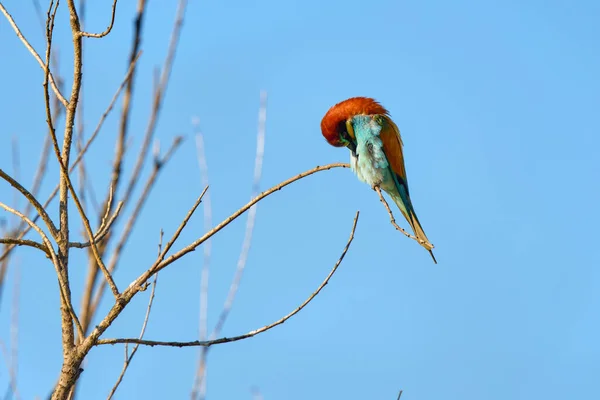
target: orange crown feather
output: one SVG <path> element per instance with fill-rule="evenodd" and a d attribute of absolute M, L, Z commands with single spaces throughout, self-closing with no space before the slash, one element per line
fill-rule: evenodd
<path fill-rule="evenodd" d="M 321 129 L 323 135 L 329 144 L 338 147 L 344 146 L 340 139 L 340 135 L 341 131 L 345 130 L 345 124 L 348 119 L 357 115 L 374 115 L 376 114 L 389 115 L 388 111 L 375 100 L 367 97 L 354 97 L 345 100 L 331 107 L 324 116 L 321 122 Z"/>

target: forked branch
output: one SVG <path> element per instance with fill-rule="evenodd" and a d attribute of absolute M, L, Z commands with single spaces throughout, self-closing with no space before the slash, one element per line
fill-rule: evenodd
<path fill-rule="evenodd" d="M 115 344 L 122 343 L 131 343 L 150 346 L 190 347 L 201 346 L 207 347 L 213 345 L 238 341 L 252 337 L 269 330 L 277 326 L 282 324 L 299 312 L 315 298 L 328 283 L 333 275 L 337 270 L 343 260 L 353 241 L 356 228 L 359 216 L 358 210 L 354 219 L 351 231 L 350 236 L 340 256 L 330 272 L 324 280 L 314 292 L 299 306 L 291 312 L 278 320 L 270 324 L 242 335 L 227 338 L 227 337 L 212 340 L 183 342 L 174 342 L 145 340 L 136 338 L 110 339 L 102 339 L 98 340 L 97 345 Z"/>

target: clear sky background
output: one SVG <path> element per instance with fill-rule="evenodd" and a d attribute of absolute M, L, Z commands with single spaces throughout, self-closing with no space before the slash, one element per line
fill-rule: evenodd
<path fill-rule="evenodd" d="M 275 321 L 299 305 L 327 275 L 345 245 L 356 209 L 361 211 L 355 242 L 328 286 L 308 307 L 283 325 L 249 340 L 213 347 L 209 356 L 208 399 L 250 399 L 252 386 L 259 387 L 265 399 L 395 399 L 400 388 L 406 400 L 600 399 L 600 258 L 598 248 L 600 150 L 600 48 L 600 3 L 593 1 L 328 1 L 268 1 L 190 2 L 170 85 L 156 135 L 164 150 L 175 135 L 184 134 L 187 141 L 164 171 L 128 246 L 115 280 L 123 287 L 148 267 L 155 257 L 159 228 L 170 235 L 202 189 L 190 118 L 198 115 L 207 147 L 214 223 L 218 222 L 248 201 L 251 192 L 260 89 L 268 90 L 268 116 L 262 190 L 314 166 L 349 160 L 348 150 L 329 147 L 320 134 L 319 121 L 330 106 L 351 96 L 373 96 L 387 107 L 402 131 L 411 193 L 420 220 L 434 245 L 439 265 L 434 265 L 426 251 L 394 230 L 375 193 L 346 170 L 322 172 L 273 195 L 259 205 L 254 239 L 242 285 L 223 335 L 238 335 Z M 58 296 L 53 268 L 39 254 L 22 248 L 16 254 L 20 280 L 18 387 L 23 399 L 46 395 L 56 379 L 61 363 Z M 11 171 L 10 137 L 19 136 L 23 178 L 29 187 L 45 131 L 41 70 L 3 18 L 0 22 L 0 168 Z M 195 340 L 198 335 L 199 294 L 202 251 L 196 251 L 161 273 L 146 338 L 158 340 Z M 125 74 L 136 2 L 120 0 L 114 30 L 107 39 L 85 41 L 84 112 L 88 136 Z M 199 349 L 141 348 L 118 392 L 117 399 L 189 399 Z M 149 112 L 154 66 L 163 63 L 177 2 L 150 0 L 130 131 L 132 154 L 139 147 Z M 234 272 L 245 229 L 242 217 L 214 239 L 209 303 L 211 328 L 215 324 Z M 92 349 L 81 379 L 81 399 L 105 399 L 122 367 L 123 346 Z M 118 117 L 112 116 L 87 158 L 97 193 L 105 193 Z M 9 0 L 4 2 L 39 53 L 45 45 L 31 1 Z M 137 336 L 149 293 L 140 295 L 104 337 Z M 69 72 L 72 64 L 66 4 L 61 4 L 56 34 L 63 71 Z M 8 344 L 11 306 L 16 268 L 11 268 L 0 311 L 0 338 Z M 89 2 L 87 30 L 103 31 L 109 20 L 109 2 Z M 203 234 L 203 217 L 199 212 L 182 236 L 178 249 Z M 72 282 L 80 286 L 88 266 L 82 261 L 71 264 Z M 54 160 L 41 198 L 53 188 L 57 174 Z M 1 184 L 0 201 L 12 202 L 12 188 Z M 8 384 L 5 366 L 0 369 L 0 389 Z M 79 233 L 79 221 L 73 217 L 73 231 Z"/>

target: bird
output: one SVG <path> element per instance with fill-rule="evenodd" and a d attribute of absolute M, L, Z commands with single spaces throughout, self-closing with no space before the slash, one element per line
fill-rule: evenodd
<path fill-rule="evenodd" d="M 346 147 L 350 150 L 351 168 L 359 180 L 369 185 L 375 190 L 379 188 L 384 190 L 392 199 L 410 225 L 419 244 L 428 251 L 436 264 L 436 259 L 432 251 L 434 247 L 427 237 L 418 219 L 410 197 L 403 152 L 403 144 L 399 128 L 391 118 L 390 113 L 375 99 L 368 97 L 352 97 L 336 104 L 327 111 L 321 122 L 321 128 L 322 134 L 328 143 L 335 147 Z"/>

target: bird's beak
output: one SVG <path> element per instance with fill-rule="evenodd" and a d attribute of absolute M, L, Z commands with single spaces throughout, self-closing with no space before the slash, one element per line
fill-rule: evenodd
<path fill-rule="evenodd" d="M 356 154 L 356 144 L 353 140 L 349 140 L 347 145 L 346 146 L 355 156 Z"/>
<path fill-rule="evenodd" d="M 356 141 L 354 133 L 354 128 L 352 124 L 352 120 L 348 119 L 347 121 L 346 119 L 346 141 L 349 143 L 345 146 L 347 146 L 354 156 L 356 156 Z"/>

